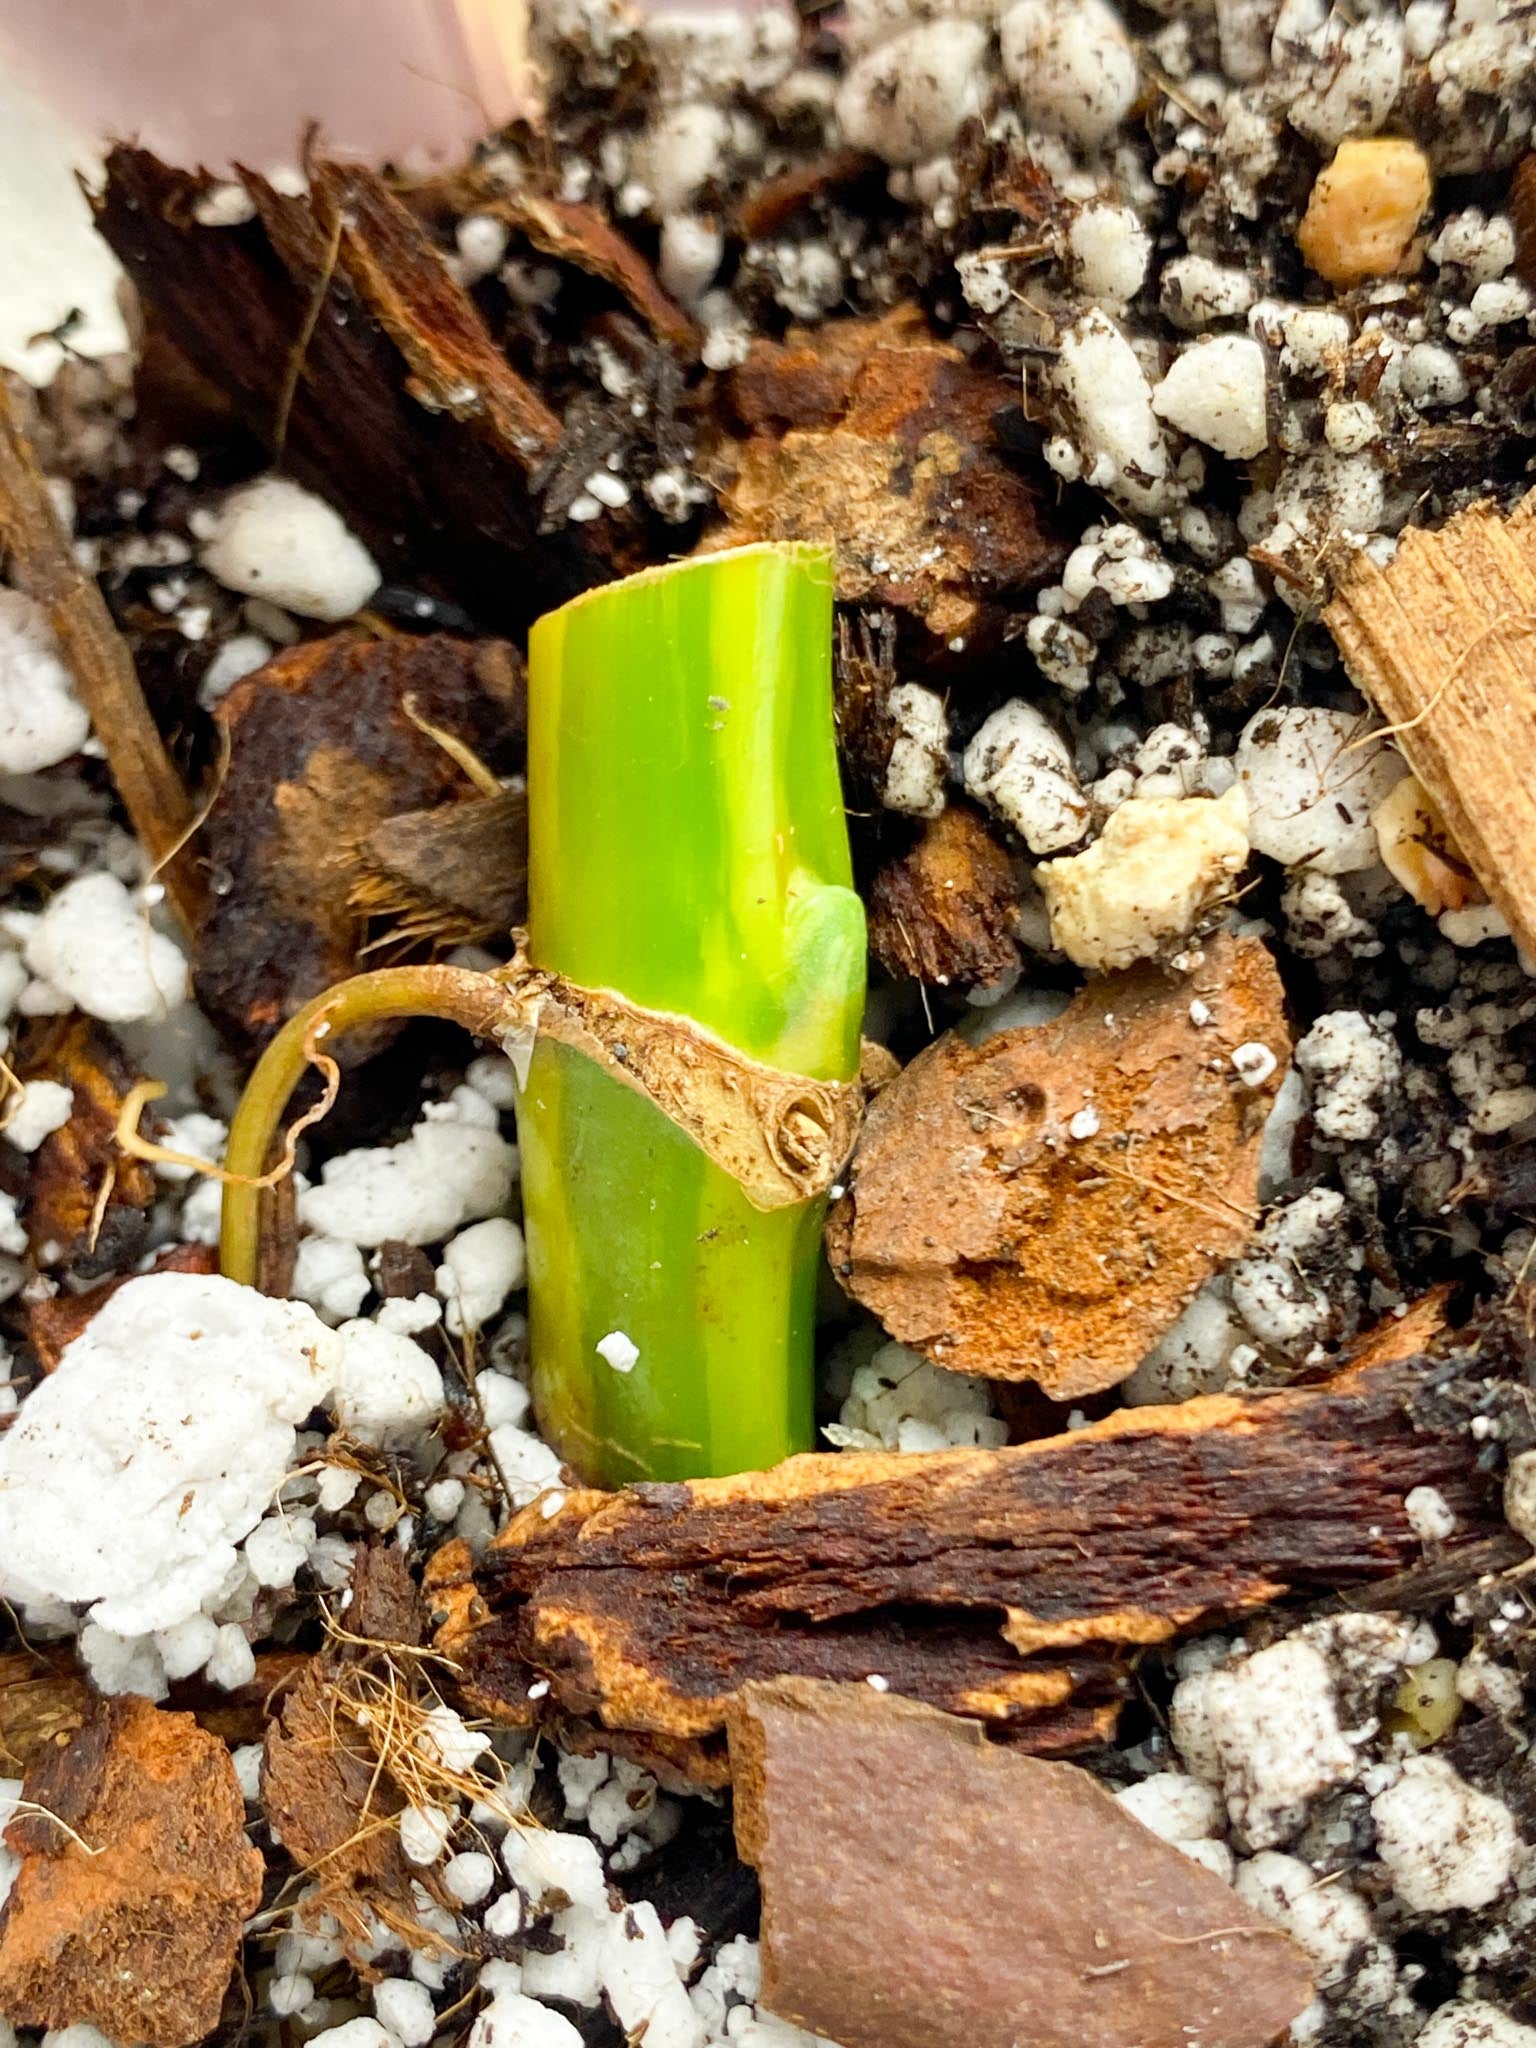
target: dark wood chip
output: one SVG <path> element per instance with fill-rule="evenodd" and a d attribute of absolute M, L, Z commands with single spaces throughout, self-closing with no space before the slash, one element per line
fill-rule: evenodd
<path fill-rule="evenodd" d="M 483 816 L 483 799 L 452 754 L 425 727 L 436 726 L 501 768 L 520 762 L 525 715 L 521 662 L 503 643 L 466 641 L 444 636 L 371 638 L 344 632 L 288 649 L 236 685 L 218 709 L 230 745 L 226 775 L 203 832 L 203 847 L 218 884 L 195 951 L 196 986 L 204 1008 L 239 1044 L 257 1048 L 303 1003 L 353 970 L 369 932 L 367 880 L 376 873 L 371 835 L 398 815 L 430 808 L 447 818 L 458 801 Z M 508 821 L 513 865 L 517 864 L 516 821 Z M 509 699 L 506 669 L 515 668 L 516 686 Z M 443 936 L 410 926 L 406 937 Z"/>
<path fill-rule="evenodd" d="M 541 537 L 541 509 L 531 480 L 559 446 L 563 425 L 495 347 L 469 295 L 456 283 L 420 224 L 376 174 L 358 165 L 317 164 L 310 196 L 285 196 L 252 174 L 247 179 L 259 216 L 245 227 L 202 227 L 193 212 L 213 178 L 168 167 L 147 151 L 121 144 L 110 153 L 96 219 L 160 331 L 229 401 L 237 420 L 303 482 L 339 504 L 385 570 L 386 578 L 446 593 L 491 628 L 520 631 L 543 611 L 641 560 L 633 521 L 621 513 Z"/>
<path fill-rule="evenodd" d="M 1011 859 L 975 811 L 952 804 L 925 828 L 915 847 L 878 871 L 869 894 L 869 937 L 872 954 L 892 975 L 934 985 L 972 985 L 996 982 L 1019 967 L 1021 956 L 1015 933 L 1019 890 Z"/>
<path fill-rule="evenodd" d="M 573 1490 L 553 1517 L 537 1504 L 516 1517 L 476 1566 L 462 1544 L 448 1544 L 428 1566 L 428 1600 L 473 1709 L 524 1726 L 552 1709 L 672 1745 L 674 1763 L 720 1780 L 716 1743 L 732 1696 L 751 1680 L 789 1675 L 857 1681 L 876 1673 L 896 1692 L 1006 1728 L 1023 1746 L 1056 1750 L 1106 1740 L 1131 1661 L 1145 1648 L 1267 1606 L 1293 1592 L 1366 1587 L 1417 1562 L 1421 1551 L 1402 1504 L 1412 1486 L 1439 1486 L 1458 1518 L 1458 1546 L 1481 1540 L 1499 1521 L 1467 1441 L 1418 1431 L 1408 1401 L 1442 1366 L 1420 1356 L 1353 1371 L 1337 1384 L 1244 1399 L 1226 1396 L 1119 1412 L 1078 1432 L 998 1451 L 805 1455 L 765 1473 L 603 1493 Z M 549 1683 L 538 1704 L 527 1693 L 535 1678 Z"/>

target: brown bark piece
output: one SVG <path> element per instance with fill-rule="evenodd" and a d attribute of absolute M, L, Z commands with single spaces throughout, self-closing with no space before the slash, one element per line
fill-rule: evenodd
<path fill-rule="evenodd" d="M 143 1244 L 157 1187 L 150 1166 L 123 1153 L 116 1143 L 115 1130 L 126 1094 L 139 1078 L 109 1031 L 75 1014 L 29 1034 L 22 1072 L 25 1080 L 48 1079 L 72 1089 L 72 1107 L 66 1123 L 46 1137 L 34 1153 L 26 1212 L 28 1238 L 35 1253 L 50 1244 L 59 1248 L 54 1257 L 82 1275 L 131 1267 Z"/>
<path fill-rule="evenodd" d="M 372 834 L 399 813 L 482 800 L 456 760 L 423 725 L 437 726 L 497 763 L 519 757 L 525 710 L 520 663 L 508 698 L 508 649 L 495 642 L 470 642 L 439 636 L 375 640 L 344 632 L 285 651 L 236 685 L 218 707 L 229 742 L 228 772 L 204 830 L 203 847 L 222 884 L 199 935 L 195 966 L 199 998 L 222 1027 L 247 1045 L 258 1046 L 307 1000 L 352 971 L 368 925 L 354 898 L 373 871 Z"/>
<path fill-rule="evenodd" d="M 1536 285 L 1536 152 L 1522 157 L 1512 173 L 1506 208 L 1515 230 L 1517 250 L 1515 268 L 1518 276 L 1529 286 Z"/>
<path fill-rule="evenodd" d="M 217 2025 L 245 1921 L 259 1903 L 263 1858 L 246 1840 L 244 1803 L 227 1749 L 186 1715 L 160 1711 L 141 1697 L 119 1696 L 99 1702 L 66 1748 L 43 1753 L 25 1777 L 24 1798 L 42 1810 L 11 1822 L 6 1839 L 23 1860 L 0 1926 L 0 2006 L 20 2026 L 50 2028 L 90 2023 L 115 2041 L 175 2048 L 200 2040 Z"/>
<path fill-rule="evenodd" d="M 1265 2048 L 1313 1998 L 1313 1974 L 1300 1948 L 1215 1876 L 1143 1826 L 1081 1767 L 1013 1754 L 990 1743 L 978 1725 L 868 1688 L 788 1679 L 747 1686 L 731 1709 L 730 1741 L 737 1848 L 762 1881 L 762 2004 L 774 2014 L 850 2048 L 1078 2048 L 1189 2048 Z"/>
<path fill-rule="evenodd" d="M 526 192 L 509 195 L 499 194 L 476 199 L 475 210 L 504 221 L 543 254 L 611 285 L 665 346 L 689 356 L 696 352 L 700 334 L 693 319 L 663 291 L 652 269 L 632 243 L 617 231 L 599 209 L 585 203 L 561 201 Z"/>
<path fill-rule="evenodd" d="M 872 954 L 891 974 L 934 985 L 991 983 L 1018 968 L 1021 958 L 1015 932 L 1019 891 L 1011 860 L 974 811 L 952 804 L 927 826 L 916 845 L 877 873 L 870 894 L 869 942 Z"/>
<path fill-rule="evenodd" d="M 1441 812 L 1454 842 L 1525 952 L 1536 951 L 1536 784 L 1530 769 L 1536 758 L 1536 498 L 1534 491 L 1505 519 L 1490 504 L 1472 506 L 1435 531 L 1409 528 L 1385 570 L 1360 551 L 1336 578 L 1334 599 L 1323 613 L 1352 678 L 1386 719 L 1414 772 Z"/>
<path fill-rule="evenodd" d="M 893 608 L 927 637 L 929 652 L 941 658 L 951 640 L 963 640 L 971 653 L 1001 639 L 1011 599 L 1049 579 L 1065 556 L 1034 484 L 1002 453 L 992 428 L 993 415 L 1018 399 L 1010 381 L 973 367 L 959 350 L 933 338 L 920 317 L 905 308 L 876 322 L 845 321 L 811 333 L 793 330 L 783 345 L 759 340 L 732 379 L 731 400 L 752 436 L 727 456 L 735 473 L 722 494 L 728 525 L 707 539 L 711 548 L 765 540 L 816 541 L 836 546 L 838 599 Z"/>
<path fill-rule="evenodd" d="M 602 1492 L 573 1490 L 551 1518 L 537 1505 L 515 1518 L 476 1567 L 462 1545 L 447 1545 L 427 1574 L 439 1649 L 456 1661 L 472 1709 L 523 1725 L 552 1710 L 672 1744 L 680 1768 L 692 1743 L 704 1776 L 732 1695 L 751 1680 L 789 1675 L 856 1681 L 883 1675 L 893 1691 L 997 1725 L 1024 1746 L 1058 1748 L 1105 1738 L 1129 1662 L 1140 1649 L 1262 1607 L 1297 1589 L 1361 1587 L 1417 1561 L 1420 1549 L 1402 1504 L 1414 1484 L 1439 1485 L 1470 1544 L 1497 1522 L 1497 1507 L 1482 1498 L 1466 1445 L 1416 1432 L 1407 1403 L 1434 1364 L 1419 1357 L 1352 1374 L 1343 1386 L 1125 1410 L 1080 1431 L 998 1451 L 802 1455 L 766 1473 Z M 527 1697 L 535 1678 L 550 1682 L 540 1706 Z"/>
<path fill-rule="evenodd" d="M 1002 1032 L 974 1048 L 951 1033 L 920 1054 L 869 1108 L 846 1194 L 828 1221 L 828 1253 L 840 1282 L 898 1338 L 945 1368 L 1006 1380 L 1033 1379 L 1055 1400 L 1080 1397 L 1125 1379 L 1209 1274 L 1243 1245 L 1254 1220 L 1261 1135 L 1289 1048 L 1280 978 L 1262 941 L 1220 936 L 1211 942 L 1197 971 L 1179 977 L 1148 967 L 1094 980 L 1054 1023 Z M 1267 1045 L 1281 1063 L 1256 1089 L 1237 1076 L 1229 1055 L 1253 1041 Z M 1074 1137 L 1071 1120 L 1090 1110 L 1098 1127 Z"/>
<path fill-rule="evenodd" d="M 81 1726 L 95 1701 L 89 1685 L 76 1671 L 72 1654 L 67 1662 L 50 1653 L 12 1652 L 0 1655 L 0 1776 L 21 1777 L 42 1757 L 66 1744 Z"/>
<path fill-rule="evenodd" d="M 213 178 L 169 168 L 148 152 L 121 144 L 109 154 L 107 184 L 96 203 L 97 225 L 129 273 L 153 323 L 229 401 L 238 420 L 302 482 L 339 504 L 389 577 L 445 591 L 497 629 L 521 631 L 538 614 L 640 560 L 634 522 L 624 513 L 541 537 L 539 503 L 529 481 L 560 443 L 561 424 L 494 346 L 469 295 L 456 284 L 422 228 L 376 174 L 358 165 L 316 165 L 312 198 L 281 195 L 259 178 L 247 177 L 259 218 L 243 228 L 201 227 L 192 209 Z"/>

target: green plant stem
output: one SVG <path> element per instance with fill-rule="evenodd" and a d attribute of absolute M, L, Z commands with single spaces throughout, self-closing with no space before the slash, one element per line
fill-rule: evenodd
<path fill-rule="evenodd" d="M 692 559 L 592 592 L 538 622 L 530 640 L 530 955 L 537 966 L 695 1021 L 756 1060 L 821 1079 L 850 1080 L 857 1070 L 865 959 L 862 907 L 852 888 L 831 714 L 831 561 L 816 548 L 759 547 Z M 823 1203 L 815 1200 L 763 1214 L 654 1107 L 569 1048 L 540 1040 L 519 1102 L 535 1407 L 542 1430 L 581 1471 L 603 1483 L 676 1478 L 764 1467 L 813 1442 L 811 1337 Z M 616 1334 L 639 1350 L 632 1371 L 616 1371 L 596 1347 Z"/>
<path fill-rule="evenodd" d="M 852 1081 L 858 1065 L 865 955 L 863 908 L 853 890 L 831 721 L 831 561 L 815 548 L 761 546 L 683 562 L 595 591 L 538 622 L 530 641 L 530 956 L 537 967 L 695 1022 L 758 1062 L 821 1080 Z M 680 1478 L 765 1467 L 812 1443 L 812 1321 L 825 1201 L 815 1198 L 763 1213 L 659 1109 L 569 1045 L 537 1037 L 518 1103 L 536 1419 L 559 1452 L 595 1483 Z M 390 1018 L 432 1014 L 493 1037 L 514 1021 L 507 988 L 492 976 L 418 965 L 358 976 L 317 998 L 285 1025 L 259 1061 L 230 1130 L 220 1254 L 225 1274 L 254 1285 L 260 1265 L 262 1192 L 292 1090 L 343 1031 Z"/>

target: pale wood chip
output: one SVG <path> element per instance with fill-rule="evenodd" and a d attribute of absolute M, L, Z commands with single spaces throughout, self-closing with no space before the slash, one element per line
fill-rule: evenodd
<path fill-rule="evenodd" d="M 1468 509 L 1437 531 L 1409 530 L 1385 570 L 1362 551 L 1343 570 L 1324 616 L 1354 681 L 1387 720 L 1399 747 L 1442 814 L 1457 846 L 1525 952 L 1536 956 L 1536 607 L 1536 497 L 1533 491 L 1507 519 L 1486 503 Z"/>

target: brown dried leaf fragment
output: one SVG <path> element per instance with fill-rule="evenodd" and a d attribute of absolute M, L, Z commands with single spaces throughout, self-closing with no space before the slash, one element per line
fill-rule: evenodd
<path fill-rule="evenodd" d="M 934 338 L 919 313 L 904 307 L 877 321 L 839 321 L 812 332 L 792 330 L 783 345 L 759 340 L 731 379 L 730 401 L 751 437 L 721 456 L 733 473 L 722 494 L 728 524 L 705 542 L 709 549 L 762 540 L 816 541 L 836 546 L 838 599 L 890 607 L 917 629 L 929 655 L 941 661 L 951 641 L 961 640 L 971 654 L 1000 641 L 1011 600 L 1050 578 L 1065 557 L 1038 490 L 997 444 L 992 417 L 1018 400 L 1013 383 L 973 366 L 959 350 Z"/>
<path fill-rule="evenodd" d="M 737 1848 L 762 1881 L 762 2003 L 773 2013 L 851 2048 L 1053 2048 L 1186 2048 L 1193 2037 L 1213 2048 L 1265 2048 L 1311 2000 L 1315 1985 L 1306 1956 L 1278 1927 L 1238 1900 L 1228 1884 L 1149 1831 L 1081 1767 L 1018 1755 L 989 1742 L 977 1724 L 864 1687 L 786 1679 L 745 1687 L 730 1711 L 730 1744 Z"/>
<path fill-rule="evenodd" d="M 916 846 L 878 871 L 870 893 L 869 943 L 872 954 L 891 974 L 933 985 L 993 983 L 1018 968 L 1021 957 L 1016 935 L 1019 889 L 1011 861 L 975 811 L 952 804 L 926 827 Z"/>
<path fill-rule="evenodd" d="M 140 1078 L 108 1030 L 86 1018 L 71 1014 L 29 1035 L 22 1072 L 25 1079 L 50 1079 L 72 1089 L 73 1101 L 68 1121 L 44 1139 L 34 1155 L 25 1215 L 29 1241 L 36 1254 L 49 1244 L 58 1248 L 54 1259 L 84 1276 L 131 1268 L 143 1245 L 157 1188 L 150 1166 L 121 1152 L 114 1135 L 126 1095 Z"/>
<path fill-rule="evenodd" d="M 351 905 L 362 917 L 387 920 L 391 936 L 403 941 L 421 937 L 440 945 L 470 943 L 494 936 L 504 937 L 524 921 L 527 909 L 527 792 L 510 788 L 499 795 L 422 811 L 404 812 L 386 819 L 366 835 L 361 846 L 362 871 L 351 890 Z"/>
<path fill-rule="evenodd" d="M 1420 1482 L 1442 1489 L 1469 1545 L 1498 1522 L 1464 1441 L 1419 1433 L 1407 1407 L 1436 1364 L 1421 1357 L 1351 1374 L 1342 1385 L 1121 1411 L 1086 1429 L 994 1452 L 807 1454 L 764 1473 L 604 1493 L 574 1489 L 552 1517 L 538 1503 L 515 1518 L 476 1565 L 463 1544 L 448 1544 L 429 1565 L 427 1588 L 440 1650 L 454 1660 L 469 1709 L 524 1726 L 551 1713 L 577 1715 L 666 1747 L 674 1768 L 719 1783 L 718 1739 L 733 1695 L 752 1680 L 790 1675 L 857 1682 L 880 1674 L 894 1692 L 993 1724 L 1023 1748 L 1060 1751 L 1108 1739 L 1131 1662 L 1144 1648 L 1260 1608 L 1300 1588 L 1364 1586 L 1416 1562 L 1420 1549 L 1402 1500 Z"/>
<path fill-rule="evenodd" d="M 1334 599 L 1323 614 L 1353 680 L 1383 715 L 1419 781 L 1437 807 L 1453 842 L 1527 954 L 1536 953 L 1536 697 L 1536 498 L 1534 491 L 1505 519 L 1488 503 L 1471 507 L 1435 531 L 1409 527 L 1385 570 L 1361 550 L 1337 574 Z"/>
<path fill-rule="evenodd" d="M 1195 973 L 1178 976 L 1140 968 L 1092 982 L 1052 1024 L 1003 1032 L 974 1047 L 950 1033 L 920 1054 L 869 1108 L 846 1194 L 828 1221 L 828 1253 L 840 1282 L 898 1338 L 943 1367 L 1003 1380 L 1034 1379 L 1052 1399 L 1076 1398 L 1122 1381 L 1175 1319 L 1198 1285 L 1245 1242 L 1254 1221 L 1261 1132 L 1289 1050 L 1280 979 L 1262 941 L 1217 936 Z M 1256 1042 L 1276 1055 L 1275 1070 L 1255 1088 L 1238 1077 L 1231 1054 Z"/>
<path fill-rule="evenodd" d="M 184 2048 L 215 2028 L 232 1974 L 243 1924 L 259 1902 L 264 1862 L 246 1838 L 244 1803 L 227 1749 L 186 1715 L 161 1711 L 140 1697 L 119 1696 L 97 1702 L 85 1724 L 63 1750 L 44 1751 L 25 1777 L 23 1798 L 41 1810 L 12 1821 L 6 1840 L 23 1860 L 0 1926 L 0 2004 L 14 2023 L 56 2029 L 88 2022 L 116 2041 Z"/>
<path fill-rule="evenodd" d="M 228 771 L 202 841 L 221 884 L 198 938 L 195 966 L 199 998 L 221 1026 L 243 1043 L 257 1047 L 304 1002 L 352 971 L 366 935 L 367 879 L 378 871 L 377 831 L 399 815 L 461 802 L 483 819 L 477 789 L 429 725 L 504 764 L 519 757 L 525 711 L 521 662 L 503 643 L 395 636 L 380 641 L 345 632 L 289 649 L 238 683 L 217 711 L 229 741 Z M 516 818 L 507 818 L 510 856 L 520 857 Z"/>

